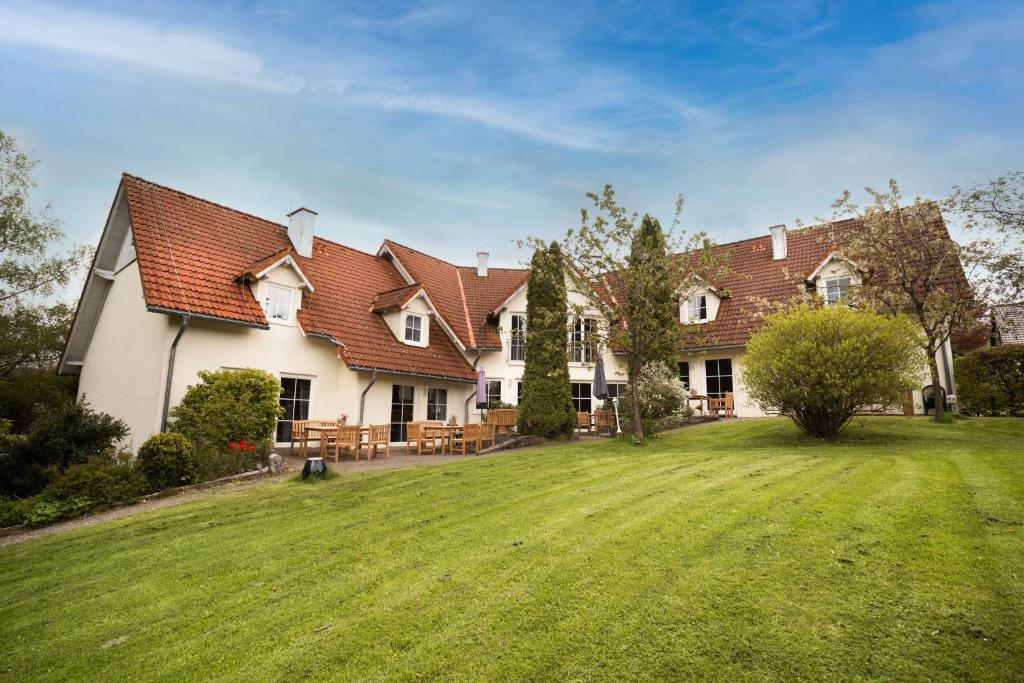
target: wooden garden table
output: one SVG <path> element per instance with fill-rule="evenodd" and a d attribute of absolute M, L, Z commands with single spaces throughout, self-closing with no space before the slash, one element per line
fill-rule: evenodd
<path fill-rule="evenodd" d="M 320 457 L 326 457 L 327 447 L 327 443 L 331 435 L 337 437 L 338 427 L 336 426 L 308 426 L 306 429 L 307 432 L 320 432 Z M 363 436 L 368 434 L 369 430 L 369 425 L 360 425 L 360 442 L 364 441 Z M 311 436 L 309 440 L 315 440 Z"/>
<path fill-rule="evenodd" d="M 445 447 L 446 441 L 450 445 L 452 438 L 463 429 L 463 425 L 438 425 L 428 426 L 424 425 L 424 434 L 428 436 L 439 437 L 441 441 L 441 455 L 445 454 Z"/>
<path fill-rule="evenodd" d="M 698 400 L 698 405 L 697 409 L 700 411 L 701 415 L 705 415 L 705 404 L 710 411 L 710 396 L 695 394 L 687 396 L 687 405 L 692 400 Z"/>

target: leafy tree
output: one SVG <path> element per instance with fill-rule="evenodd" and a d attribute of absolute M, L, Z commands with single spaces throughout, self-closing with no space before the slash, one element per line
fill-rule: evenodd
<path fill-rule="evenodd" d="M 587 308 L 598 311 L 605 322 L 599 330 L 601 344 L 626 356 L 628 391 L 635 398 L 641 369 L 648 361 L 660 361 L 675 369 L 677 344 L 682 327 L 679 321 L 674 297 L 676 289 L 698 278 L 709 283 L 719 280 L 728 269 L 728 254 L 716 256 L 711 239 L 702 231 L 687 237 L 679 226 L 683 197 L 677 197 L 674 217 L 669 230 L 665 233 L 656 219 L 631 212 L 619 205 L 611 185 L 606 185 L 602 194 L 587 193 L 595 211 L 593 218 L 587 208 L 581 209 L 581 226 L 567 232 L 564 242 L 566 255 L 572 266 L 569 271 L 575 287 L 587 300 Z M 639 443 L 644 439 L 644 422 L 639 411 L 641 402 L 633 399 L 631 420 L 635 441 Z"/>
<path fill-rule="evenodd" d="M 20 368 L 0 381 L 0 418 L 11 421 L 11 430 L 15 433 L 25 433 L 39 412 L 51 409 L 59 405 L 74 402 L 77 378 L 68 376 L 59 376 L 50 369 Z"/>
<path fill-rule="evenodd" d="M 576 415 L 572 401 L 568 367 L 567 346 L 568 316 L 564 258 L 558 243 L 553 241 L 547 248 L 536 248 L 531 260 L 527 291 L 527 317 L 528 331 L 525 343 L 525 364 L 522 382 L 523 394 L 518 413 L 518 429 L 520 433 L 548 436 L 575 433 Z"/>
<path fill-rule="evenodd" d="M 59 220 L 51 215 L 49 205 L 37 210 L 31 206 L 30 193 L 35 186 L 33 171 L 37 162 L 19 149 L 14 139 L 0 131 L 0 379 L 6 378 L 21 367 L 50 368 L 58 358 L 73 314 L 70 306 L 48 300 L 55 292 L 65 288 L 85 263 L 88 250 L 78 247 L 66 253 L 55 253 L 54 246 L 65 239 Z"/>
<path fill-rule="evenodd" d="M 965 228 L 974 232 L 979 238 L 971 245 L 985 268 L 985 283 L 996 300 L 1013 303 L 1024 297 L 1024 171 L 1012 171 L 991 181 L 986 185 L 976 185 L 967 189 L 955 188 L 945 207 L 960 214 Z"/>
<path fill-rule="evenodd" d="M 647 363 L 642 367 L 636 384 L 636 395 L 639 400 L 639 412 L 644 423 L 644 433 L 650 435 L 657 431 L 662 420 L 666 418 L 681 416 L 689 414 L 688 394 L 676 371 L 660 360 L 655 360 Z M 633 408 L 633 394 L 627 394 L 623 403 L 623 410 L 629 416 L 635 415 Z"/>
<path fill-rule="evenodd" d="M 926 354 L 932 385 L 940 386 L 940 378 L 936 356 L 952 332 L 973 323 L 977 297 L 963 270 L 964 261 L 976 267 L 978 259 L 951 239 L 947 231 L 938 204 L 917 198 L 907 206 L 895 180 L 890 180 L 888 192 L 884 193 L 865 188 L 873 203 L 864 207 L 855 205 L 848 190 L 832 205 L 840 215 L 859 219 L 860 225 L 856 229 L 833 235 L 843 254 L 861 269 L 862 282 L 852 298 L 892 315 L 908 314 L 916 321 L 922 333 L 918 337 L 921 350 Z M 943 419 L 944 407 L 941 400 L 936 402 L 936 420 Z"/>
<path fill-rule="evenodd" d="M 748 341 L 742 378 L 750 397 L 766 411 L 778 411 L 790 417 L 805 433 L 822 438 L 831 438 L 837 435 L 857 412 L 873 405 L 902 404 L 917 383 L 922 364 L 916 324 L 905 316 L 889 316 L 845 306 L 814 307 L 801 303 L 790 310 L 767 315 L 764 326 Z"/>

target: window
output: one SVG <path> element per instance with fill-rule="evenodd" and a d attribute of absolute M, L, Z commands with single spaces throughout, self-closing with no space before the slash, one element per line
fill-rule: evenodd
<path fill-rule="evenodd" d="M 408 314 L 405 319 L 404 339 L 408 342 L 416 343 L 420 343 L 422 338 L 422 316 L 413 314 Z"/>
<path fill-rule="evenodd" d="M 686 389 L 690 389 L 690 381 L 689 366 L 688 362 L 678 362 L 679 379 L 684 385 Z"/>
<path fill-rule="evenodd" d="M 447 421 L 447 389 L 440 389 L 428 388 L 427 397 L 427 419 L 432 420 Z"/>
<path fill-rule="evenodd" d="M 413 420 L 414 396 L 414 386 L 393 385 L 392 398 L 390 442 L 398 442 L 405 441 L 407 433 L 407 423 Z"/>
<path fill-rule="evenodd" d="M 286 322 L 291 319 L 292 297 L 292 289 L 287 287 L 267 282 L 266 287 L 265 312 L 269 320 L 273 322 Z"/>
<path fill-rule="evenodd" d="M 828 304 L 834 304 L 840 302 L 847 295 L 851 281 L 849 277 L 844 277 L 840 278 L 832 278 L 826 280 L 826 300 Z"/>
<path fill-rule="evenodd" d="M 513 314 L 511 318 L 510 351 L 510 360 L 515 361 L 525 361 L 525 316 Z"/>
<path fill-rule="evenodd" d="M 713 397 L 720 398 L 724 397 L 725 393 L 733 391 L 733 383 L 731 359 L 715 359 L 706 361 L 705 365 L 706 369 L 707 395 Z"/>
<path fill-rule="evenodd" d="M 487 380 L 487 398 L 488 406 L 495 404 L 501 403 L 502 399 L 502 380 L 499 379 L 495 380 Z"/>
<path fill-rule="evenodd" d="M 688 322 L 707 322 L 707 299 L 706 295 L 696 295 L 690 297 L 688 301 Z"/>
<path fill-rule="evenodd" d="M 591 412 L 591 383 L 571 383 L 572 395 L 572 401 L 577 412 Z"/>
<path fill-rule="evenodd" d="M 521 381 L 517 383 L 517 405 L 521 405 L 523 398 L 523 384 Z"/>
<path fill-rule="evenodd" d="M 610 383 L 607 385 L 608 391 L 608 399 L 610 400 L 616 398 L 623 398 L 626 394 L 628 385 L 624 383 Z"/>
<path fill-rule="evenodd" d="M 281 377 L 282 392 L 279 401 L 284 412 L 278 420 L 276 430 L 276 442 L 291 442 L 292 420 L 300 420 L 309 419 L 310 410 L 311 380 L 291 377 Z"/>
<path fill-rule="evenodd" d="M 595 341 L 597 329 L 597 320 L 590 318 L 575 318 L 570 340 L 570 358 L 573 363 L 588 363 L 593 361 L 595 354 Z"/>

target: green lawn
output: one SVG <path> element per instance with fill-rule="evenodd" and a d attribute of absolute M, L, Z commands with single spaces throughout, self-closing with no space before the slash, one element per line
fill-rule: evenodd
<path fill-rule="evenodd" d="M 0 677 L 9 680 L 127 680 L 470 679 L 844 679 L 863 678 L 1011 680 L 1024 675 L 1024 421 L 988 419 L 940 425 L 922 419 L 874 418 L 852 425 L 841 444 L 822 444 L 801 437 L 786 420 L 741 421 L 681 430 L 639 449 L 622 443 L 574 444 L 425 468 L 340 477 L 317 485 L 281 482 L 0 549 Z"/>

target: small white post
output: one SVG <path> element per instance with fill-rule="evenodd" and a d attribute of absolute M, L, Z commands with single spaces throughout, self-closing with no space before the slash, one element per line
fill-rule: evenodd
<path fill-rule="evenodd" d="M 614 407 L 615 411 L 616 423 L 616 434 L 617 436 L 622 434 L 619 421 L 618 404 L 619 399 L 616 397 L 612 400 Z"/>

